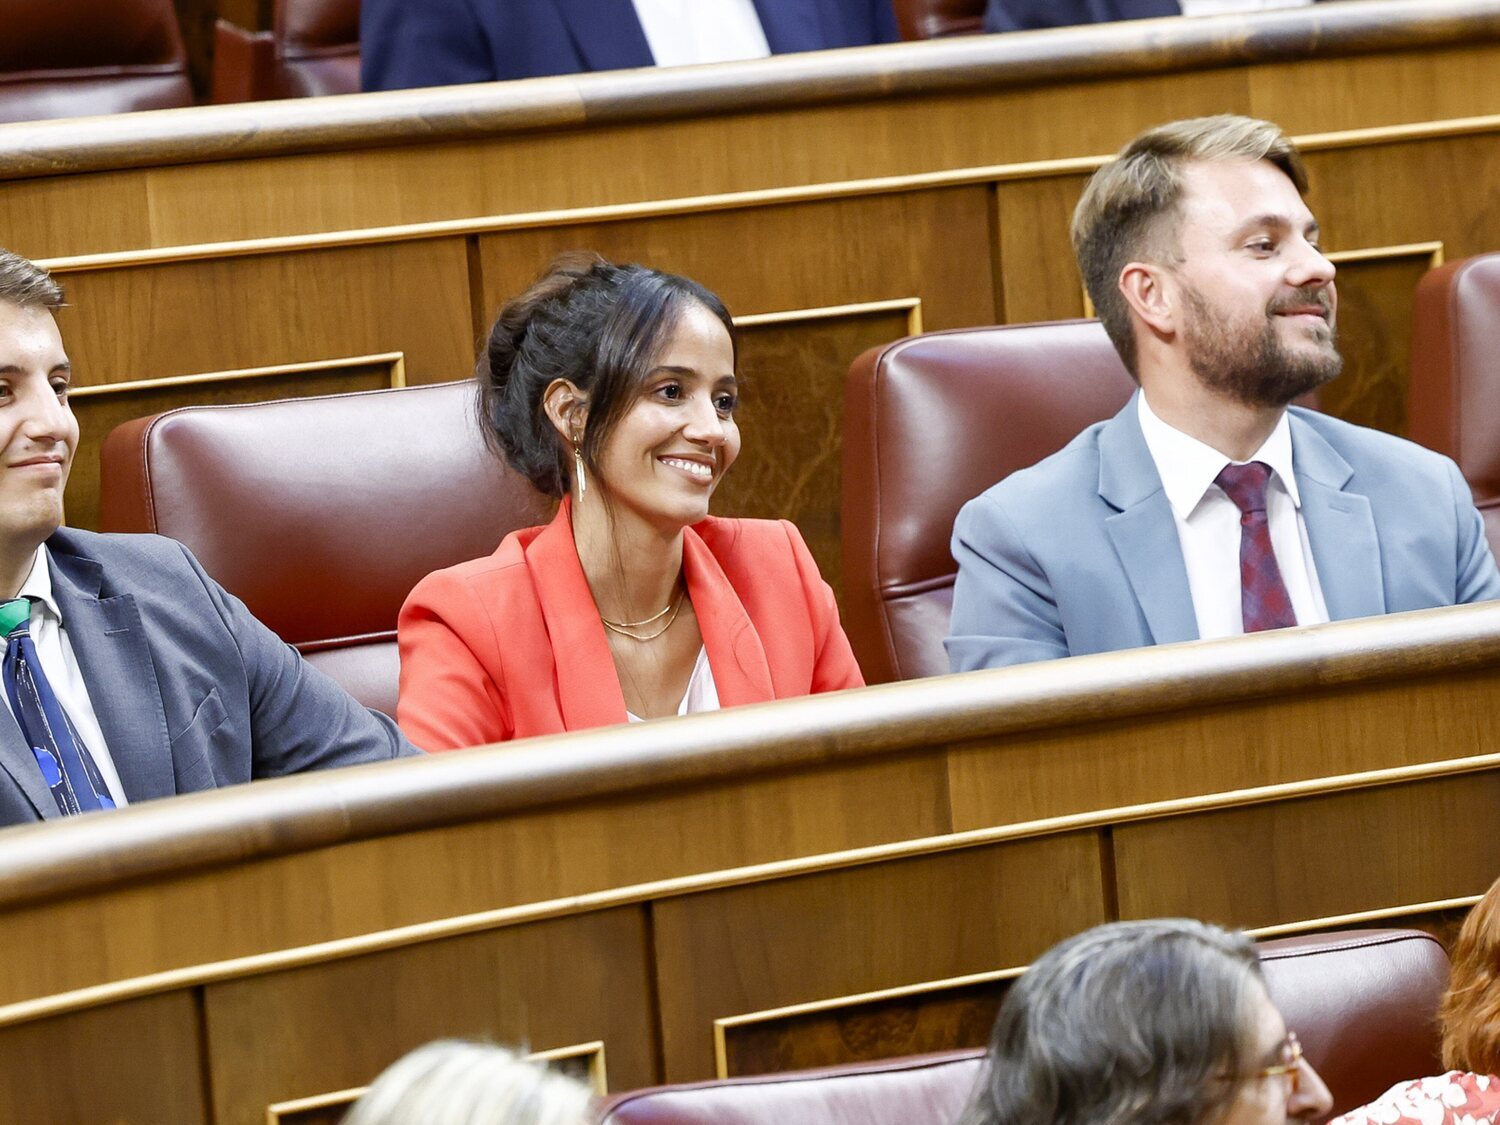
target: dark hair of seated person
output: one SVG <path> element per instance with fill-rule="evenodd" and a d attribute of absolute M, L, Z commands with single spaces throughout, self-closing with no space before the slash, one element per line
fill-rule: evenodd
<path fill-rule="evenodd" d="M 493 326 L 477 365 L 482 430 L 489 445 L 546 496 L 561 498 L 571 486 L 573 452 L 544 412 L 543 396 L 554 380 L 566 379 L 587 396 L 589 405 L 577 449 L 592 482 L 599 482 L 598 457 L 612 430 L 634 402 L 658 352 L 675 327 L 682 310 L 696 302 L 722 322 L 734 342 L 733 322 L 720 297 L 691 279 L 633 264 L 614 264 L 593 253 L 575 252 L 559 256 L 536 282 L 504 306 Z"/>
<path fill-rule="evenodd" d="M 982 1076 L 959 1125 L 1212 1125 L 1321 1117 L 1332 1106 L 1326 1086 L 1300 1055 L 1267 994 L 1254 945 L 1242 934 L 1185 918 L 1110 923 L 1089 929 L 1053 947 L 1021 976 L 1000 1006 Z"/>

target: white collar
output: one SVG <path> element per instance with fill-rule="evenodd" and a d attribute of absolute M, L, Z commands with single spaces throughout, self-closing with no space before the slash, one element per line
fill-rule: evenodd
<path fill-rule="evenodd" d="M 1150 409 L 1143 391 L 1138 397 L 1138 417 L 1144 439 L 1162 480 L 1164 490 L 1175 515 L 1184 522 L 1197 507 L 1224 467 L 1234 462 L 1219 451 L 1163 421 Z M 1300 508 L 1300 497 L 1293 468 L 1293 453 L 1288 416 L 1283 412 L 1276 426 L 1260 448 L 1247 461 L 1264 461 L 1289 495 L 1295 507 Z"/>
<path fill-rule="evenodd" d="M 38 547 L 31 570 L 16 596 L 29 598 L 37 602 L 57 620 L 61 621 L 61 613 L 54 596 L 50 573 L 49 556 L 44 543 Z"/>

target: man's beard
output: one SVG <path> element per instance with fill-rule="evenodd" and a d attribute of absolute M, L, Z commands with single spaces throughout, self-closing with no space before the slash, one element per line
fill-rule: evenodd
<path fill-rule="evenodd" d="M 1340 373 L 1343 361 L 1336 348 L 1336 336 L 1327 291 L 1322 287 L 1305 287 L 1269 304 L 1259 325 L 1235 323 L 1215 309 L 1193 288 L 1183 289 L 1194 314 L 1184 329 L 1190 366 L 1204 386 L 1250 406 L 1279 408 L 1328 382 Z M 1314 351 L 1309 349 L 1292 350 L 1279 338 L 1275 320 L 1278 310 L 1316 305 L 1329 311 L 1327 348 Z"/>

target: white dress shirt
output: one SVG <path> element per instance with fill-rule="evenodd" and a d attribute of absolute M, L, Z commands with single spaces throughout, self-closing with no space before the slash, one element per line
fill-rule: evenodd
<path fill-rule="evenodd" d="M 683 715 L 718 710 L 720 705 L 712 672 L 704 646 L 700 650 L 683 697 L 676 714 Z M 646 721 L 627 710 L 628 722 Z"/>
<path fill-rule="evenodd" d="M 1184 15 L 1189 16 L 1215 15 L 1309 6 L 1314 0 L 1179 0 Z"/>
<path fill-rule="evenodd" d="M 657 66 L 723 62 L 767 57 L 771 54 L 759 16 L 751 0 L 633 0 L 638 19 Z"/>
<path fill-rule="evenodd" d="M 52 588 L 49 555 L 44 545 L 38 548 L 33 566 L 18 595 L 31 598 L 30 632 L 45 676 L 58 700 L 94 760 L 116 806 L 123 807 L 127 801 L 74 652 L 65 630 Z M 14 715 L 7 692 L 0 690 L 6 708 Z"/>
<path fill-rule="evenodd" d="M 1200 639 L 1241 635 L 1243 631 L 1240 570 L 1241 512 L 1214 480 L 1231 460 L 1220 452 L 1162 421 L 1150 408 L 1143 392 L 1137 400 L 1141 429 L 1172 510 L 1188 578 Z M 1267 486 L 1267 516 L 1272 547 L 1297 620 L 1302 625 L 1327 622 L 1329 618 L 1314 563 L 1293 468 L 1293 454 L 1289 422 L 1285 412 L 1270 436 L 1249 460 L 1263 462 L 1273 470 Z"/>

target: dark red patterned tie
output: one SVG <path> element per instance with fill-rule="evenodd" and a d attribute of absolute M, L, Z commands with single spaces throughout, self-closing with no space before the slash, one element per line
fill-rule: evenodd
<path fill-rule="evenodd" d="M 1251 462 L 1246 464 L 1226 466 L 1215 480 L 1241 511 L 1240 567 L 1242 590 L 1242 612 L 1244 631 L 1248 633 L 1297 625 L 1295 614 L 1272 547 L 1266 509 L 1266 488 L 1272 469 L 1262 462 Z"/>

